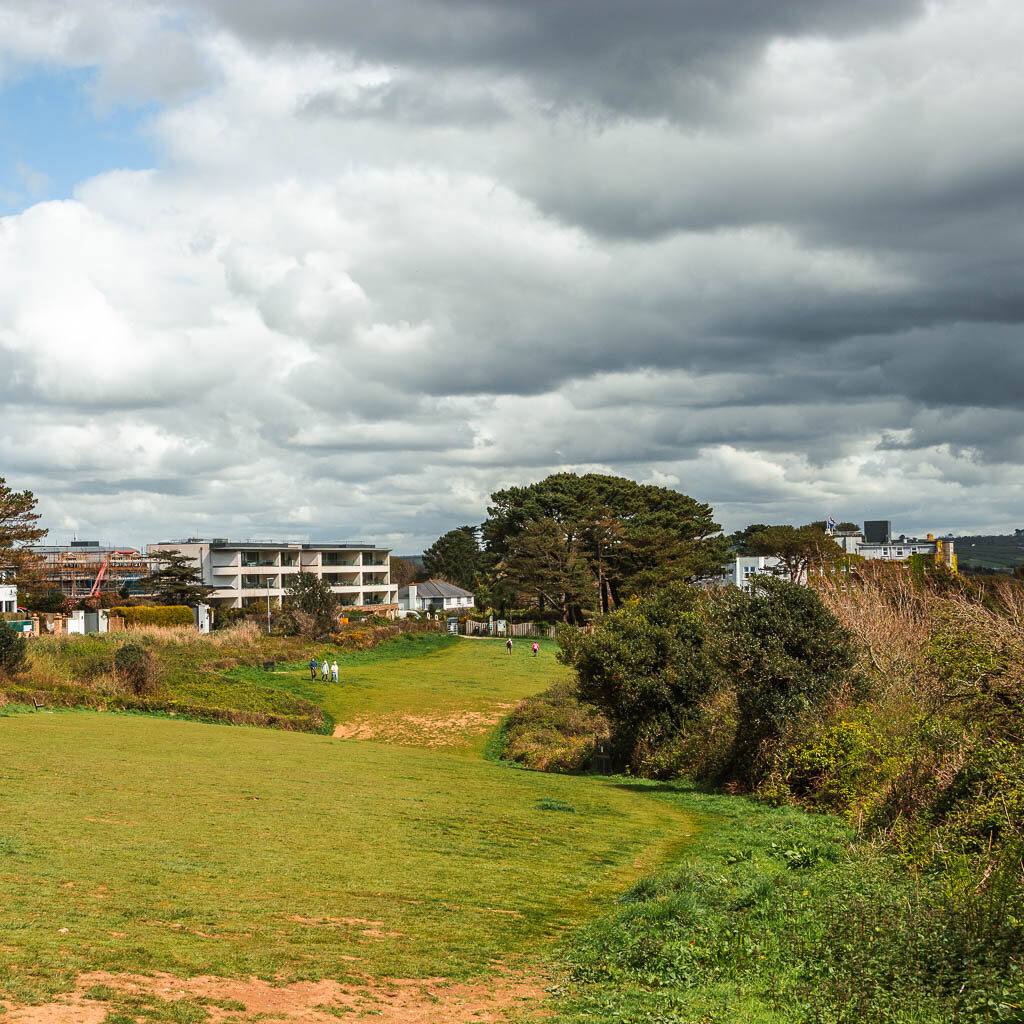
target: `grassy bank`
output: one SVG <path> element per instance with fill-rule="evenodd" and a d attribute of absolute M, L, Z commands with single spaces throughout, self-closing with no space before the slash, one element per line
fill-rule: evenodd
<path fill-rule="evenodd" d="M 203 637 L 190 627 L 138 627 L 124 633 L 35 638 L 28 643 L 28 666 L 13 678 L 0 677 L 0 700 L 55 706 L 147 712 L 205 720 L 311 732 L 330 732 L 334 724 L 316 703 L 274 687 L 260 686 L 230 674 L 231 667 L 299 657 L 306 645 L 294 638 L 264 636 L 250 623 Z M 151 687 L 141 694 L 116 673 L 113 660 L 119 648 L 126 643 L 139 645 L 151 654 L 155 672 Z"/>
<path fill-rule="evenodd" d="M 555 989 L 556 1017 L 561 1022 L 745 1024 L 790 1024 L 831 1021 L 864 1024 L 939 1024 L 1024 1020 L 1024 991 L 1019 969 L 1006 973 L 1006 948 L 994 942 L 988 919 L 1006 913 L 990 893 L 977 893 L 967 879 L 913 875 L 889 853 L 855 840 L 855 834 L 836 818 L 763 805 L 741 798 L 704 794 L 685 784 L 619 780 L 624 789 L 652 792 L 701 824 L 683 858 L 669 869 L 646 877 L 619 896 L 617 909 L 576 931 L 560 948 L 561 977 Z M 1017 941 L 1009 930 L 1001 934 L 1005 944 Z"/>

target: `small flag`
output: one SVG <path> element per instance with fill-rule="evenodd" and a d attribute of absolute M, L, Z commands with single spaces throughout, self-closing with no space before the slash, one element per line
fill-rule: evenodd
<path fill-rule="evenodd" d="M 836 527 L 836 521 L 833 516 L 829 516 L 827 522 L 827 532 L 830 534 L 834 534 Z"/>

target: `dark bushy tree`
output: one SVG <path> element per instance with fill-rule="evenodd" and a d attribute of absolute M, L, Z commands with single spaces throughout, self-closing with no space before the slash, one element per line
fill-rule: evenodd
<path fill-rule="evenodd" d="M 36 525 L 41 516 L 35 512 L 36 500 L 32 492 L 27 490 L 17 492 L 8 487 L 4 478 L 0 476 L 0 571 L 10 568 L 14 570 L 20 587 L 27 588 L 37 574 L 39 566 L 39 558 L 25 546 L 35 544 L 49 532 Z"/>
<path fill-rule="evenodd" d="M 736 531 L 728 537 L 729 543 L 734 553 L 738 556 L 752 556 L 757 553 L 750 548 L 750 540 L 755 535 L 770 528 L 768 524 L 759 523 L 750 525 L 742 530 Z"/>
<path fill-rule="evenodd" d="M 666 582 L 686 580 L 718 574 L 728 555 L 728 546 L 713 518 L 711 507 L 677 491 L 608 475 L 559 473 L 527 487 L 514 487 L 495 492 L 482 531 L 486 551 L 499 565 L 514 549 L 518 539 L 531 523 L 557 524 L 558 537 L 549 531 L 553 548 L 564 547 L 575 549 L 586 564 L 598 608 L 607 609 Z"/>
<path fill-rule="evenodd" d="M 560 660 L 576 669 L 580 699 L 597 706 L 612 722 L 614 743 L 622 760 L 634 758 L 638 746 L 655 747 L 696 716 L 702 699 L 717 683 L 717 671 L 707 652 L 707 604 L 700 592 L 686 585 L 674 585 L 640 601 L 631 602 L 604 618 L 591 636 L 573 629 L 560 632 Z"/>
<path fill-rule="evenodd" d="M 146 575 L 139 582 L 140 589 L 152 596 L 152 600 L 159 604 L 194 606 L 207 598 L 214 588 L 204 585 L 202 581 L 200 568 L 195 564 L 194 558 L 179 551 L 170 550 L 162 551 L 156 556 L 162 567 Z"/>
<path fill-rule="evenodd" d="M 760 756 L 801 715 L 834 699 L 844 688 L 856 683 L 853 637 L 826 608 L 817 593 L 808 587 L 768 577 L 759 577 L 751 594 L 730 587 L 720 598 L 716 612 L 715 657 L 736 693 L 739 718 L 735 740 L 732 771 L 735 777 L 750 782 Z"/>
<path fill-rule="evenodd" d="M 578 543 L 566 539 L 558 524 L 552 520 L 539 520 L 530 523 L 511 541 L 507 555 L 497 566 L 495 581 L 558 610 L 562 621 L 567 623 L 578 615 L 579 609 L 593 607 L 597 599 L 586 562 L 580 554 Z"/>
<path fill-rule="evenodd" d="M 27 646 L 25 638 L 5 621 L 0 620 L 0 673 L 11 677 L 23 668 L 27 659 Z"/>
<path fill-rule="evenodd" d="M 291 576 L 285 591 L 285 608 L 280 620 L 285 631 L 314 639 L 324 638 L 337 628 L 338 620 L 339 599 L 326 582 L 313 573 L 301 572 Z"/>
<path fill-rule="evenodd" d="M 151 694 L 158 689 L 158 665 L 155 657 L 151 651 L 143 645 L 135 642 L 126 642 L 114 654 L 113 665 L 114 673 L 137 695 Z"/>
<path fill-rule="evenodd" d="M 477 527 L 466 525 L 447 532 L 431 545 L 423 554 L 423 565 L 426 575 L 431 578 L 440 578 L 468 590 L 474 589 L 478 572 L 482 565 L 482 554 L 479 543 Z"/>

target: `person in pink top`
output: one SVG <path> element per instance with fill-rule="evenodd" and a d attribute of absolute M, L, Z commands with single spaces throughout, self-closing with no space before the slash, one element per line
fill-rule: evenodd
<path fill-rule="evenodd" d="M 532 651 L 533 657 L 537 657 L 539 652 L 539 644 L 535 641 L 532 645 Z"/>

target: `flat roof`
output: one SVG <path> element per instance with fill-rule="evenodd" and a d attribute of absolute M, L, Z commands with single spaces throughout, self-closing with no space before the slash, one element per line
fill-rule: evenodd
<path fill-rule="evenodd" d="M 332 542 L 304 543 L 284 541 L 233 541 L 219 538 L 212 540 L 197 538 L 191 538 L 187 540 L 163 541 L 148 546 L 169 546 L 191 544 L 207 544 L 212 550 L 243 549 L 306 550 L 345 549 L 390 551 L 390 549 L 376 544 L 355 542 Z"/>
<path fill-rule="evenodd" d="M 43 545 L 31 546 L 27 549 L 39 554 L 62 553 L 80 553 L 86 555 L 101 553 L 117 553 L 142 554 L 136 548 L 129 546 L 101 545 L 97 542 L 88 544 L 77 543 L 66 545 Z"/>

